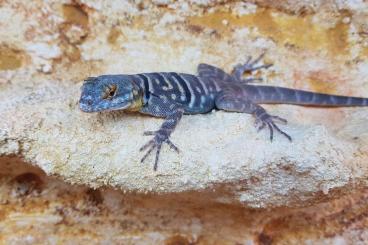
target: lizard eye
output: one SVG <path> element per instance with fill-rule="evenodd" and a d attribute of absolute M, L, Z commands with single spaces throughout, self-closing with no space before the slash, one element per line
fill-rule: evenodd
<path fill-rule="evenodd" d="M 115 96 L 117 89 L 117 87 L 114 83 L 113 85 L 107 86 L 102 97 L 104 99 L 111 99 Z"/>

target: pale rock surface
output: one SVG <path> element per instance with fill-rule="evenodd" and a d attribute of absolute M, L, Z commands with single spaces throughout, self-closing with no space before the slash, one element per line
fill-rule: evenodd
<path fill-rule="evenodd" d="M 329 189 L 346 188 L 367 179 L 367 171 L 356 171 L 368 158 L 358 155 L 367 137 L 356 135 L 356 131 L 368 131 L 364 118 L 368 116 L 368 109 L 346 109 L 346 124 L 354 125 L 354 131 L 338 129 L 339 135 L 327 125 L 302 125 L 292 121 L 285 127 L 295 140 L 291 143 L 276 133 L 274 142 L 269 142 L 267 130 L 257 134 L 253 124 L 253 119 L 248 115 L 215 111 L 206 115 L 195 115 L 185 116 L 171 138 L 182 151 L 178 155 L 167 147 L 163 147 L 158 172 L 153 171 L 152 166 L 153 156 L 143 163 L 138 162 L 142 156 L 138 149 L 150 138 L 142 136 L 143 130 L 155 130 L 163 120 L 145 116 L 115 112 L 88 114 L 81 112 L 78 107 L 78 98 L 81 84 L 67 86 L 46 83 L 31 89 L 9 89 L 1 92 L 0 125 L 2 133 L 2 153 L 8 154 L 18 151 L 28 161 L 36 164 L 48 174 L 61 176 L 70 182 L 89 185 L 95 187 L 112 186 L 129 191 L 177 192 L 207 189 L 217 191 L 215 185 L 226 183 L 227 192 L 215 197 L 228 203 L 241 202 L 245 205 L 255 207 L 266 207 L 293 204 L 302 205 L 312 194 L 320 191 L 327 194 Z M 270 110 L 284 117 L 296 106 L 281 106 Z M 14 149 L 14 144 L 18 145 L 18 149 Z M 15 92 L 18 97 L 11 97 Z M 359 140 L 353 139 L 359 136 Z"/>

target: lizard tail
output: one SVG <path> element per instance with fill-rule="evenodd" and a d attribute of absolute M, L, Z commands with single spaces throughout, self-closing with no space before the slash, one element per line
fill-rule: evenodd
<path fill-rule="evenodd" d="M 357 97 L 343 96 L 320 93 L 311 92 L 302 90 L 298 90 L 280 87 L 270 86 L 260 86 L 247 86 L 246 90 L 246 94 L 256 103 L 260 103 L 285 104 L 308 105 L 313 106 L 368 106 L 368 98 Z"/>

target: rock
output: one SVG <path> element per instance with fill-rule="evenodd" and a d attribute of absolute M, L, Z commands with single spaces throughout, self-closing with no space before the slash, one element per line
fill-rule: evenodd
<path fill-rule="evenodd" d="M 14 153 L 14 144 L 18 145 L 18 151 L 26 160 L 35 164 L 48 174 L 61 176 L 70 183 L 85 184 L 95 187 L 110 186 L 129 191 L 168 193 L 174 193 L 186 191 L 214 191 L 225 186 L 226 191 L 213 197 L 223 202 L 230 203 L 240 202 L 247 206 L 256 207 L 271 207 L 289 205 L 303 205 L 319 192 L 328 193 L 330 189 L 349 189 L 357 183 L 367 179 L 368 172 L 360 167 L 368 158 L 360 152 L 366 137 L 344 128 L 352 125 L 359 131 L 367 131 L 365 120 L 368 114 L 367 109 L 338 109 L 350 112 L 351 116 L 345 116 L 346 123 L 339 129 L 329 129 L 329 125 L 302 124 L 302 119 L 290 121 L 290 125 L 283 127 L 295 138 L 292 143 L 280 135 L 276 135 L 274 142 L 270 142 L 267 130 L 257 134 L 253 124 L 253 120 L 249 115 L 217 111 L 202 115 L 185 115 L 172 137 L 172 141 L 182 150 L 178 155 L 166 146 L 162 150 L 158 171 L 153 171 L 153 154 L 144 164 L 140 163 L 142 153 L 138 149 L 150 138 L 142 136 L 143 131 L 156 129 L 161 125 L 162 119 L 121 112 L 109 112 L 89 114 L 80 111 L 78 105 L 81 84 L 66 86 L 46 82 L 39 86 L 31 89 L 16 89 L 17 97 L 11 97 L 15 92 L 13 88 L 0 93 L 2 104 L 0 110 L 0 127 L 3 135 L 1 147 L 3 154 Z M 289 111 L 295 110 L 296 106 L 281 106 L 269 110 L 285 118 Z"/>
<path fill-rule="evenodd" d="M 126 193 L 108 188 L 94 190 L 85 186 L 67 184 L 59 179 L 48 176 L 39 169 L 23 162 L 17 157 L 0 157 L 0 175 L 1 241 L 7 244 L 52 243 L 76 243 L 101 244 L 102 242 L 112 244 L 243 244 L 265 244 L 269 243 L 298 244 L 365 244 L 368 234 L 365 224 L 367 220 L 368 207 L 366 203 L 368 196 L 367 190 L 351 190 L 350 194 L 327 202 L 301 208 L 252 209 L 212 201 L 197 192 L 173 193 L 161 195 L 149 194 Z"/>

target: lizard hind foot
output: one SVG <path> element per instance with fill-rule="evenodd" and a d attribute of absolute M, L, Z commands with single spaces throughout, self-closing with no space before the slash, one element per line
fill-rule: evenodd
<path fill-rule="evenodd" d="M 154 135 L 154 137 L 144 145 L 140 148 L 140 151 L 144 151 L 147 150 L 145 154 L 141 159 L 141 163 L 143 163 L 150 154 L 152 151 L 156 149 L 156 153 L 154 165 L 154 171 L 156 171 L 158 166 L 158 162 L 161 149 L 163 143 L 167 143 L 171 149 L 175 150 L 178 154 L 179 153 L 179 149 L 171 142 L 168 136 L 168 133 L 163 130 L 160 130 L 156 131 L 147 131 L 142 135 L 147 136 Z"/>
<path fill-rule="evenodd" d="M 258 132 L 265 128 L 267 126 L 270 132 L 270 141 L 274 140 L 273 139 L 274 129 L 278 132 L 283 135 L 291 142 L 292 140 L 291 136 L 290 136 L 279 128 L 276 123 L 287 124 L 287 120 L 277 116 L 274 116 L 270 115 L 264 111 L 260 113 L 256 113 L 256 118 L 255 125 L 257 129 Z"/>
<path fill-rule="evenodd" d="M 260 56 L 253 60 L 252 61 L 252 56 L 248 56 L 246 62 L 243 64 L 237 64 L 234 68 L 232 74 L 238 81 L 242 81 L 248 83 L 246 82 L 262 81 L 262 80 L 255 78 L 246 79 L 242 79 L 243 74 L 245 73 L 254 71 L 262 69 L 266 69 L 272 66 L 272 64 L 257 65 L 263 58 L 265 54 L 265 52 L 263 52 Z"/>

